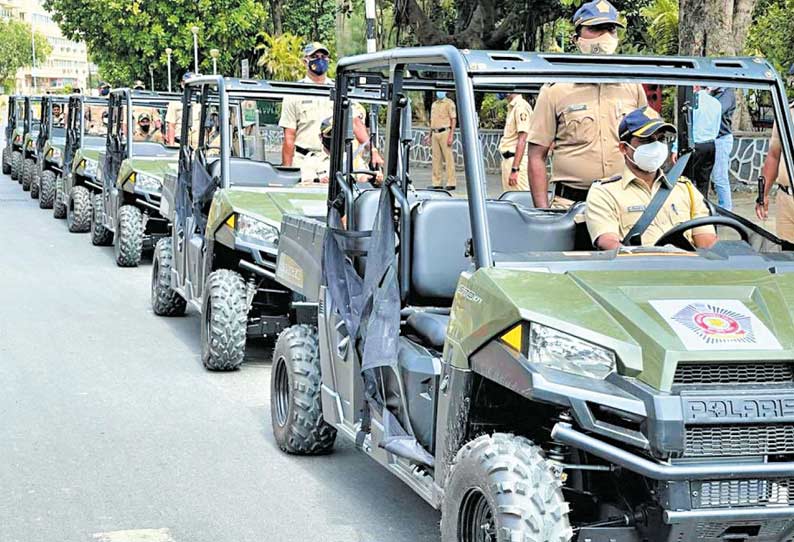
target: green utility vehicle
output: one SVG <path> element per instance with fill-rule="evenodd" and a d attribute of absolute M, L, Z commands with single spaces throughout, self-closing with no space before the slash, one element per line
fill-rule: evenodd
<path fill-rule="evenodd" d="M 62 170 L 62 159 L 64 151 L 66 136 L 66 126 L 67 112 L 69 97 L 63 96 L 44 95 L 41 100 L 41 126 L 35 144 L 36 151 L 33 156 L 35 163 L 30 183 L 30 194 L 33 199 L 39 198 L 42 173 L 49 170 L 55 175 L 60 175 Z M 46 204 L 42 206 L 40 199 L 40 208 L 47 208 Z M 51 207 L 52 195 L 49 195 Z M 54 194 L 53 190 L 49 194 Z"/>
<path fill-rule="evenodd" d="M 663 84 L 677 89 L 680 161 L 688 155 L 693 86 L 751 88 L 771 94 L 787 167 L 792 170 L 792 128 L 784 88 L 769 62 L 754 57 L 729 59 L 625 57 L 470 51 L 446 47 L 400 49 L 342 59 L 337 68 L 331 172 L 338 172 L 328 191 L 328 219 L 284 215 L 275 278 L 317 308 L 314 316 L 303 310 L 293 326 L 282 332 L 274 349 L 270 401 L 275 440 L 286 453 L 305 454 L 328 452 L 339 434 L 402 480 L 440 512 L 442 541 L 559 542 L 789 542 L 794 539 L 794 296 L 794 247 L 742 217 L 712 205 L 710 217 L 683 220 L 650 247 L 627 246 L 608 252 L 593 251 L 578 204 L 567 210 L 536 209 L 517 203 L 521 195 L 499 195 L 500 181 L 485 174 L 476 103 L 486 93 L 535 93 L 541 84 Z M 439 90 L 455 93 L 463 152 L 466 196 L 412 202 L 409 133 L 411 99 Z M 389 118 L 385 133 L 386 189 L 356 192 L 343 150 L 349 108 L 361 90 L 376 90 Z M 704 225 L 716 226 L 719 240 L 712 248 L 695 250 L 683 233 Z M 588 109 L 573 107 L 569 112 L 579 127 L 593 121 Z"/>
<path fill-rule="evenodd" d="M 188 302 L 201 312 L 202 363 L 210 370 L 231 370 L 242 364 L 247 337 L 274 337 L 291 323 L 303 308 L 302 300 L 274 280 L 281 218 L 287 212 L 313 216 L 325 216 L 325 189 L 300 185 L 300 169 L 281 166 L 281 129 L 277 126 L 283 100 L 327 100 L 330 92 L 328 87 L 204 76 L 188 80 L 184 93 L 178 176 L 166 175 L 161 212 L 172 223 L 171 236 L 158 242 L 153 259 L 151 301 L 155 314 L 166 316 L 183 315 Z M 243 111 L 254 111 L 251 119 Z M 247 107 L 254 100 L 257 108 Z"/>
<path fill-rule="evenodd" d="M 36 167 L 36 156 L 37 150 L 36 145 L 39 135 L 41 125 L 42 103 L 41 97 L 25 97 L 25 108 L 27 113 L 25 118 L 24 127 L 24 132 L 22 146 L 22 162 L 18 179 L 21 184 L 24 191 L 30 191 L 33 177 Z"/>
<path fill-rule="evenodd" d="M 117 266 L 134 267 L 140 263 L 143 250 L 152 250 L 157 241 L 169 233 L 169 223 L 160 213 L 161 190 L 164 176 L 177 170 L 177 148 L 166 147 L 164 143 L 165 119 L 169 104 L 178 102 L 179 95 L 119 89 L 111 92 L 109 98 L 108 130 L 105 150 L 100 156 L 98 177 L 104 189 L 93 195 L 92 212 L 88 215 L 81 207 L 79 215 L 75 206 L 75 222 L 80 224 L 79 232 L 90 226 L 92 244 L 99 246 L 113 244 Z M 149 118 L 148 133 L 143 133 L 137 125 L 137 119 L 147 114 Z"/>
<path fill-rule="evenodd" d="M 42 174 L 42 191 L 44 191 L 45 179 L 47 184 L 54 178 L 54 199 L 52 205 L 54 219 L 66 218 L 69 230 L 73 232 L 87 232 L 90 225 L 92 194 L 100 193 L 102 189 L 101 181 L 96 177 L 99 166 L 100 153 L 104 150 L 108 121 L 108 99 L 103 97 L 87 97 L 80 95 L 70 97 L 64 160 L 61 175 L 49 174 Z"/>
<path fill-rule="evenodd" d="M 24 106 L 25 102 L 23 96 L 16 95 L 9 97 L 7 115 L 8 121 L 5 130 L 5 145 L 2 156 L 2 170 L 4 174 L 10 174 L 12 179 L 16 180 L 19 164 L 15 165 L 15 161 L 22 162 L 22 141 L 24 130 L 24 125 L 25 111 Z"/>

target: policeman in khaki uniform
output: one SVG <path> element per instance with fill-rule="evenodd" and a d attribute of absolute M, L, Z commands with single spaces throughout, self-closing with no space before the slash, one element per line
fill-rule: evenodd
<path fill-rule="evenodd" d="M 431 107 L 431 119 L 430 124 L 431 134 L 430 138 L 432 161 L 432 188 L 439 189 L 443 187 L 447 190 L 454 190 L 456 187 L 454 155 L 452 149 L 457 116 L 455 103 L 450 99 L 446 97 L 446 92 L 436 91 L 436 98 Z M 442 160 L 446 170 L 446 185 L 441 185 L 442 171 Z"/>
<path fill-rule="evenodd" d="M 106 132 L 107 120 L 107 105 L 92 105 L 88 104 L 84 111 L 85 126 L 88 133 L 93 135 Z M 110 85 L 105 82 L 101 82 L 98 88 L 99 96 L 107 98 L 110 93 Z"/>
<path fill-rule="evenodd" d="M 165 143 L 168 145 L 178 145 L 180 140 L 181 134 L 182 112 L 183 108 L 181 99 L 176 101 L 169 101 L 166 113 L 166 132 Z M 190 137 L 190 143 L 193 148 L 197 147 L 198 135 L 198 129 L 200 122 L 200 108 L 194 105 L 191 109 L 192 113 L 192 119 Z M 185 82 L 195 75 L 191 72 L 185 72 L 180 82 L 180 88 L 184 91 Z"/>
<path fill-rule="evenodd" d="M 52 121 L 54 126 L 63 127 L 64 125 L 64 116 L 61 104 L 55 103 L 52 106 Z"/>
<path fill-rule="evenodd" d="M 587 195 L 585 215 L 586 224 L 594 246 L 603 250 L 612 250 L 620 247 L 623 240 L 640 218 L 663 183 L 670 186 L 661 168 L 670 154 L 666 138 L 676 133 L 675 127 L 667 123 L 648 107 L 630 112 L 619 124 L 620 141 L 619 148 L 624 160 L 624 173 L 618 178 L 594 183 Z M 674 186 L 656 215 L 641 236 L 642 245 L 651 246 L 664 234 L 677 225 L 696 218 L 710 216 L 702 195 L 687 178 L 680 177 Z M 692 229 L 685 234 L 690 242 L 697 248 L 707 248 L 713 245 L 717 239 L 714 226 L 708 225 Z"/>
<path fill-rule="evenodd" d="M 642 85 L 614 83 L 605 84 L 555 83 L 543 87 L 537 99 L 528 138 L 530 144 L 528 152 L 530 187 L 535 205 L 540 208 L 548 207 L 548 181 L 546 171 L 547 156 L 553 146 L 552 180 L 555 184 L 555 197 L 553 203 L 554 207 L 568 207 L 573 202 L 586 200 L 587 191 L 594 180 L 608 179 L 620 174 L 623 167 L 623 160 L 618 148 L 619 142 L 617 128 L 622 118 L 631 111 L 648 104 Z M 587 54 L 613 54 L 618 46 L 617 28 L 622 27 L 617 10 L 606 0 L 595 0 L 581 5 L 573 17 L 576 33 L 574 40 L 581 52 Z"/>
<path fill-rule="evenodd" d="M 162 134 L 159 129 L 156 129 L 149 112 L 144 111 L 138 115 L 135 129 L 133 133 L 133 141 L 162 143 L 163 139 Z"/>
<path fill-rule="evenodd" d="M 773 184 L 777 182 L 779 190 L 776 196 L 776 233 L 778 237 L 790 242 L 794 242 L 794 201 L 789 173 L 784 162 L 781 161 L 782 146 L 779 132 L 776 123 L 773 130 L 768 153 L 761 170 L 761 178 L 763 186 L 762 203 L 756 203 L 756 214 L 760 220 L 764 220 L 768 217 L 769 193 Z M 794 105 L 790 105 L 790 110 L 794 115 Z"/>
<path fill-rule="evenodd" d="M 528 133 L 532 116 L 532 109 L 528 102 L 519 94 L 508 94 L 500 93 L 496 95 L 500 99 L 508 98 L 508 107 L 504 130 L 499 146 L 499 151 L 502 157 L 501 168 L 502 187 L 504 191 L 529 191 L 526 150 Z"/>

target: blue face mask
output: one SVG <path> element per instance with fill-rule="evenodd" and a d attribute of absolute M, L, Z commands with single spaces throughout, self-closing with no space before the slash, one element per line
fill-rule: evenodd
<path fill-rule="evenodd" d="M 496 98 L 499 100 L 503 100 L 507 98 L 508 94 L 503 92 L 500 92 L 496 93 Z"/>
<path fill-rule="evenodd" d="M 323 75 L 327 72 L 329 67 L 329 63 L 328 59 L 322 58 L 317 58 L 319 59 L 310 60 L 308 66 L 310 71 L 317 75 Z"/>
<path fill-rule="evenodd" d="M 446 92 L 441 91 L 437 91 L 436 94 L 436 98 L 440 100 L 446 97 Z"/>
<path fill-rule="evenodd" d="M 105 96 L 109 95 L 110 91 L 110 89 L 108 88 L 101 88 L 99 92 L 100 97 L 101 96 Z"/>

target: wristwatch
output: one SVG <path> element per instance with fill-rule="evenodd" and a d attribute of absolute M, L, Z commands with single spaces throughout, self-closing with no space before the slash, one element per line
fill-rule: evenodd
<path fill-rule="evenodd" d="M 516 173 L 520 171 L 520 168 L 516 167 L 512 167 L 511 170 L 512 173 Z"/>
<path fill-rule="evenodd" d="M 757 179 L 758 193 L 756 200 L 756 205 L 764 205 L 764 196 L 766 180 L 763 175 L 759 175 Z"/>

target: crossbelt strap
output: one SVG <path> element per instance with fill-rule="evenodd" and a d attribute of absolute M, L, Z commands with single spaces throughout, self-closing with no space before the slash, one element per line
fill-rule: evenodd
<path fill-rule="evenodd" d="M 675 165 L 671 169 L 667 178 L 668 183 L 661 183 L 660 187 L 638 220 L 630 230 L 621 243 L 628 246 L 639 246 L 641 243 L 641 236 L 648 228 L 671 193 L 678 179 L 682 174 L 689 160 L 691 153 L 687 153 L 679 158 Z"/>

